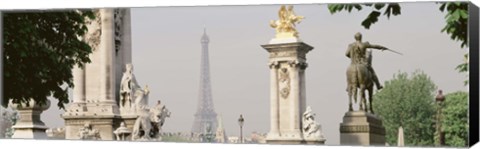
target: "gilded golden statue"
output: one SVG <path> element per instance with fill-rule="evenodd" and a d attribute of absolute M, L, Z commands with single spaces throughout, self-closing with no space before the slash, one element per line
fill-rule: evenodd
<path fill-rule="evenodd" d="M 300 23 L 303 18 L 304 20 L 304 16 L 298 16 L 294 13 L 293 8 L 293 6 L 288 6 L 288 10 L 283 4 L 278 12 L 279 18 L 280 19 L 275 21 L 273 20 L 270 21 L 270 25 L 271 27 L 276 29 L 276 38 L 296 38 L 298 37 L 298 33 L 296 29 L 295 30 L 296 23 Z"/>

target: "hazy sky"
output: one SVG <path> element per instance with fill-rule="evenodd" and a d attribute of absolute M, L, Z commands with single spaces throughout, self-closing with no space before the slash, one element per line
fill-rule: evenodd
<path fill-rule="evenodd" d="M 210 39 L 209 50 L 212 91 L 215 110 L 222 118 L 228 136 L 239 136 L 238 116 L 243 113 L 245 119 L 244 134 L 248 135 L 254 131 L 266 133 L 270 130 L 269 82 L 268 53 L 260 45 L 266 44 L 274 37 L 275 31 L 269 27 L 268 21 L 278 19 L 277 12 L 280 5 L 259 5 L 253 6 L 176 7 L 133 8 L 131 11 L 132 19 L 133 60 L 134 70 L 138 82 L 143 86 L 148 84 L 150 88 L 150 104 L 153 105 L 159 98 L 172 112 L 171 118 L 167 119 L 163 130 L 169 132 L 187 132 L 191 130 L 197 105 L 200 77 L 201 37 L 205 25 Z M 460 43 L 452 41 L 447 34 L 440 32 L 444 25 L 444 14 L 438 10 L 439 5 L 432 3 L 403 3 L 402 8 L 402 15 L 393 17 L 388 20 L 383 16 L 369 30 L 365 30 L 360 24 L 370 11 L 369 7 L 360 12 L 330 14 L 326 5 L 295 5 L 296 14 L 307 17 L 297 26 L 301 40 L 315 48 L 307 56 L 306 85 L 307 103 L 316 114 L 316 119 L 322 126 L 328 145 L 339 145 L 339 125 L 348 107 L 345 72 L 350 60 L 344 55 L 348 44 L 354 41 L 353 35 L 357 32 L 362 32 L 364 40 L 374 44 L 379 44 L 401 52 L 403 56 L 390 52 L 374 51 L 373 66 L 381 82 L 392 79 L 393 75 L 400 71 L 411 73 L 418 68 L 427 73 L 436 84 L 447 93 L 461 90 L 468 91 L 467 87 L 462 84 L 467 75 L 458 73 L 454 68 L 463 61 L 463 55 L 468 49 L 460 49 Z M 50 127 L 60 127 L 64 125 L 58 114 L 64 113 L 53 106 L 44 115 L 45 123 Z"/>

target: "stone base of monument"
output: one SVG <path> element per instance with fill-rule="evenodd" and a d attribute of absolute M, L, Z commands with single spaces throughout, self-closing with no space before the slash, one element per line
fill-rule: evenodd
<path fill-rule="evenodd" d="M 289 43 L 293 43 L 302 42 L 302 40 L 298 38 L 294 37 L 289 37 L 291 38 L 275 38 L 270 40 L 269 44 L 278 44 Z"/>
<path fill-rule="evenodd" d="M 277 135 L 273 136 L 274 135 L 269 135 L 268 137 L 267 135 L 266 142 L 268 144 L 284 144 L 288 145 L 293 144 L 314 144 L 318 145 L 325 144 L 325 140 L 326 141 L 323 137 L 313 137 L 305 138 L 298 136 L 281 135 Z"/>
<path fill-rule="evenodd" d="M 65 138 L 68 139 L 80 139 L 80 137 L 79 133 L 86 123 L 90 124 L 92 128 L 98 130 L 100 134 L 100 139 L 103 140 L 114 140 L 116 139 L 114 134 L 113 133 L 116 128 L 118 128 L 121 120 L 119 118 L 110 116 L 93 116 L 89 115 L 83 116 L 65 116 L 64 114 L 63 118 L 65 119 L 65 129 L 66 129 L 65 133 Z"/>
<path fill-rule="evenodd" d="M 340 145 L 351 145 L 372 146 L 385 146 L 385 129 L 380 118 L 375 115 L 365 112 L 359 111 L 346 112 L 343 118 L 343 122 L 340 125 Z"/>
<path fill-rule="evenodd" d="M 297 139 L 279 139 L 275 140 L 266 140 L 266 143 L 269 144 L 283 144 L 287 145 L 296 144 L 300 144 L 317 145 L 321 145 L 325 144 L 325 140 L 313 140 Z"/>
<path fill-rule="evenodd" d="M 266 143 L 269 144 L 305 144 L 304 140 L 300 132 L 299 133 L 300 130 L 297 131 L 299 132 L 294 133 L 287 133 L 289 132 L 281 133 L 269 133 L 266 138 Z"/>
<path fill-rule="evenodd" d="M 323 139 L 305 139 L 305 144 L 314 145 L 321 145 L 325 144 L 325 141 L 327 140 Z"/>
<path fill-rule="evenodd" d="M 91 125 L 92 129 L 95 129 L 99 131 L 101 140 L 115 140 L 116 138 L 113 133 L 120 125 L 121 120 L 119 116 L 114 113 L 118 113 L 118 108 L 115 104 L 107 103 L 102 103 L 98 101 L 87 101 L 86 103 L 75 105 L 70 106 L 66 112 L 62 116 L 65 121 L 65 139 L 80 139 L 79 132 L 87 123 Z"/>
<path fill-rule="evenodd" d="M 48 137 L 46 133 L 46 130 L 49 128 L 44 125 L 32 125 L 24 124 L 21 124 L 11 127 L 15 130 L 13 136 L 12 134 L 12 138 L 19 138 L 26 139 L 24 138 L 35 139 L 48 139 Z"/>
<path fill-rule="evenodd" d="M 305 140 L 301 139 L 278 139 L 274 140 L 266 140 L 266 143 L 269 144 L 284 144 L 288 145 L 293 144 L 306 144 Z"/>
<path fill-rule="evenodd" d="M 48 139 L 46 132 L 48 128 L 41 120 L 41 113 L 46 110 L 50 107 L 50 101 L 47 100 L 45 104 L 37 104 L 33 99 L 26 103 L 20 103 L 20 104 L 9 102 L 9 106 L 18 111 L 19 118 L 16 124 L 11 127 L 15 130 L 12 138 L 35 139 Z"/>

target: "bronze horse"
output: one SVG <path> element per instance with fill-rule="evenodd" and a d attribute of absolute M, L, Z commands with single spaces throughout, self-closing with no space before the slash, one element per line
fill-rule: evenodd
<path fill-rule="evenodd" d="M 352 102 L 352 97 L 357 104 L 357 93 L 359 88 L 361 98 L 360 105 L 359 109 L 368 112 L 368 111 L 373 114 L 372 102 L 373 98 L 372 99 L 373 91 L 373 85 L 374 87 L 373 77 L 371 73 L 368 69 L 367 63 L 363 60 L 366 53 L 366 51 L 359 48 L 355 44 L 351 44 L 346 54 L 351 60 L 350 66 L 348 68 L 346 73 L 347 77 L 347 90 L 349 98 L 349 111 L 353 111 Z M 366 92 L 368 90 L 368 107 L 367 105 Z"/>

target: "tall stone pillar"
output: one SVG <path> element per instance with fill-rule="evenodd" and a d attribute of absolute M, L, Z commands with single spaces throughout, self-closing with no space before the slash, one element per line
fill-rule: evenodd
<path fill-rule="evenodd" d="M 275 137 L 279 135 L 279 113 L 278 111 L 279 101 L 278 80 L 278 70 L 279 66 L 277 62 L 274 62 L 269 64 L 270 70 L 270 105 L 270 117 L 271 123 L 269 136 L 270 135 L 271 137 Z"/>
<path fill-rule="evenodd" d="M 301 119 L 302 111 L 300 111 L 300 107 L 301 107 L 300 103 L 301 99 L 301 92 L 304 92 L 300 90 L 301 86 L 300 85 L 301 80 L 302 80 L 299 75 L 300 71 L 299 67 L 300 63 L 296 60 L 293 60 L 289 62 L 290 68 L 290 73 L 292 76 L 291 87 L 292 95 L 291 106 L 290 110 L 292 110 L 291 115 L 291 130 L 293 134 L 301 134 L 301 130 L 300 125 L 302 123 L 297 123 L 301 121 Z M 305 62 L 302 63 L 306 64 Z"/>
<path fill-rule="evenodd" d="M 306 68 L 306 54 L 314 48 L 303 42 L 299 41 L 297 42 L 285 42 L 266 44 L 268 45 L 262 45 L 270 54 L 271 84 L 271 128 L 269 133 L 267 136 L 267 143 L 292 144 L 298 144 L 305 143 L 302 131 L 302 107 L 305 107 L 304 90 L 302 81 L 304 76 L 300 73 L 302 69 Z"/>
<path fill-rule="evenodd" d="M 117 91 L 116 82 L 120 79 L 116 74 L 118 54 L 116 55 L 117 47 L 115 29 L 115 25 L 122 26 L 121 22 L 115 22 L 114 9 L 107 8 L 105 9 L 94 10 L 97 18 L 91 21 L 89 25 L 89 31 L 85 37 L 85 39 L 94 50 L 90 57 L 92 62 L 85 65 L 85 69 L 74 68 L 74 81 L 75 85 L 74 92 L 74 102 L 62 116 L 65 120 L 65 135 L 66 139 L 80 139 L 80 130 L 87 124 L 99 131 L 99 136 L 101 140 L 115 140 L 114 131 L 120 124 L 119 110 L 116 99 Z"/>
<path fill-rule="evenodd" d="M 77 66 L 72 70 L 73 74 L 74 85 L 73 92 L 73 103 L 76 104 L 85 104 L 86 100 L 85 95 L 86 94 L 85 89 L 85 72 L 84 68 L 79 68 L 81 67 Z"/>
<path fill-rule="evenodd" d="M 122 47 L 121 51 L 123 52 L 123 63 L 125 64 L 132 63 L 132 52 L 131 33 L 131 13 L 130 9 L 125 9 L 123 19 L 123 24 L 122 29 L 123 27 L 122 40 Z"/>
<path fill-rule="evenodd" d="M 100 88 L 100 99 L 103 104 L 108 105 L 115 105 L 115 93 L 114 95 L 115 87 L 115 82 L 114 78 L 115 74 L 115 58 L 115 41 L 114 10 L 112 9 L 100 9 L 102 25 L 101 23 L 102 32 L 101 37 L 100 53 L 101 57 L 100 80 L 101 87 Z"/>
<path fill-rule="evenodd" d="M 73 102 L 72 104 L 68 106 L 67 111 L 75 114 L 78 115 L 78 113 L 85 112 L 87 111 L 86 102 L 85 76 L 85 69 L 78 66 L 75 66 L 72 71 L 73 75 L 74 86 L 73 91 Z"/>
<path fill-rule="evenodd" d="M 0 58 L 4 59 L 3 58 L 3 51 L 4 53 L 3 44 L 3 15 L 1 11 L 0 12 Z M 3 95 L 3 89 L 4 85 L 3 78 L 2 76 L 0 79 L 0 101 L 5 99 Z M 4 75 L 3 74 L 3 70 L 4 66 L 3 68 L 4 63 L 3 65 L 3 60 L 0 60 L 0 67 L 1 69 L 0 70 L 0 74 Z"/>

